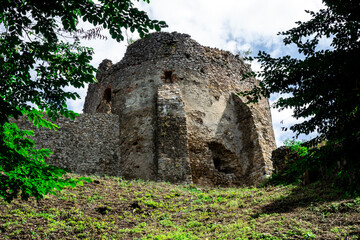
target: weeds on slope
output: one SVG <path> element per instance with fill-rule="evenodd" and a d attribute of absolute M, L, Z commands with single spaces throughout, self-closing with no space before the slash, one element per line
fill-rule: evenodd
<path fill-rule="evenodd" d="M 10 204 L 0 200 L 0 239 L 163 239 L 320 239 L 356 239 L 360 237 L 360 198 L 347 198 L 330 187 L 319 183 L 308 186 L 293 185 L 256 188 L 213 188 L 190 185 L 176 185 L 142 181 L 127 181 L 119 178 L 109 177 L 92 177 L 93 181 L 81 187 L 68 188 L 60 192 L 55 196 L 49 195 L 40 201 L 32 200 L 25 202 L 17 200 Z"/>

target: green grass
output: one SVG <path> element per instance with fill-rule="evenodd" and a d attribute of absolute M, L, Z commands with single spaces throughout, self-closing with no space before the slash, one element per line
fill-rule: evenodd
<path fill-rule="evenodd" d="M 32 199 L 27 202 L 17 200 L 9 204 L 0 199 L 0 239 L 158 239 L 344 239 L 355 239 L 360 238 L 360 198 L 346 198 L 340 193 L 329 187 L 319 183 L 304 187 L 293 185 L 286 186 L 229 188 L 216 188 L 141 181 L 128 181 L 117 178 L 106 177 L 102 178 L 92 177 L 98 181 L 86 183 L 82 187 L 68 188 L 60 192 L 56 196 L 50 195 L 38 201 Z"/>

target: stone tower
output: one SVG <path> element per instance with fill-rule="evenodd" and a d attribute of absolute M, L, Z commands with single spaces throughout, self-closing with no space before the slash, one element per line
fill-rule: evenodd
<path fill-rule="evenodd" d="M 258 104 L 246 105 L 243 99 L 236 94 L 241 91 L 250 89 L 259 81 L 255 79 L 241 81 L 243 74 L 250 71 L 250 67 L 239 58 L 229 52 L 202 46 L 184 33 L 152 33 L 148 38 L 138 40 L 129 46 L 124 57 L 119 63 L 114 64 L 106 59 L 100 64 L 97 75 L 98 82 L 89 86 L 83 113 L 106 113 L 119 115 L 120 159 L 121 175 L 129 179 L 138 178 L 153 180 L 227 186 L 232 185 L 257 184 L 272 172 L 271 152 L 276 148 L 268 99 L 261 99 Z"/>

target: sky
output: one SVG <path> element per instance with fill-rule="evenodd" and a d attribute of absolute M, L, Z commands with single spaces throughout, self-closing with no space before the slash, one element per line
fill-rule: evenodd
<path fill-rule="evenodd" d="M 150 0 L 150 4 L 143 2 L 135 2 L 136 6 L 147 13 L 153 19 L 165 21 L 170 26 L 162 31 L 171 32 L 175 31 L 188 34 L 201 45 L 214 47 L 235 53 L 250 50 L 253 57 L 261 50 L 270 53 L 272 57 L 279 57 L 285 55 L 290 55 L 294 57 L 300 57 L 295 46 L 284 46 L 282 39 L 278 32 L 285 31 L 296 26 L 295 22 L 309 20 L 311 16 L 304 11 L 307 10 L 316 11 L 324 7 L 321 0 L 223 0 L 219 1 L 199 0 Z M 104 58 L 110 59 L 113 63 L 120 62 L 126 50 L 127 42 L 119 43 L 109 37 L 107 41 L 101 40 L 82 41 L 83 45 L 94 48 L 92 64 L 97 67 Z M 272 107 L 271 113 L 277 146 L 281 146 L 286 139 L 290 139 L 296 135 L 290 131 L 282 132 L 281 127 L 288 127 L 302 120 L 297 120 L 292 117 L 292 110 L 288 109 L 280 112 Z M 76 89 L 82 99 L 68 102 L 68 107 L 81 114 L 87 89 Z M 315 136 L 314 133 L 308 136 L 299 135 L 299 140 L 307 140 Z M 252 69 L 259 72 L 261 69 L 258 63 L 252 62 Z M 271 105 L 280 95 L 272 95 L 269 100 Z M 129 34 L 129 36 L 135 39 L 139 36 Z M 329 43 L 325 41 L 320 42 L 325 46 Z M 102 34 L 107 35 L 106 30 Z"/>

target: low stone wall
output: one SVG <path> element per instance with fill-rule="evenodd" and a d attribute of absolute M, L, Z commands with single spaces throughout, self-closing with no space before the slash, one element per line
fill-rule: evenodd
<path fill-rule="evenodd" d="M 90 174 L 120 176 L 120 172 L 119 131 L 119 118 L 117 115 L 97 113 L 99 114 L 82 114 L 73 120 L 61 116 L 56 123 L 61 128 L 56 131 L 52 131 L 46 128 L 35 128 L 25 117 L 15 121 L 20 128 L 34 130 L 34 138 L 37 148 L 49 148 L 54 154 L 45 160 L 49 164 L 68 169 L 75 173 L 82 174 Z"/>

